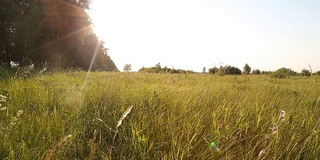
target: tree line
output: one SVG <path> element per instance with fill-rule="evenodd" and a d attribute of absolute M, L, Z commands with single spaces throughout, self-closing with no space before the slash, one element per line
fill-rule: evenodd
<path fill-rule="evenodd" d="M 312 75 L 320 75 L 320 71 L 318 71 L 314 73 L 313 74 L 310 66 L 310 70 L 304 69 L 299 73 L 289 68 L 285 68 L 285 67 L 280 68 L 275 71 L 261 71 L 258 69 L 251 69 L 251 67 L 247 64 L 246 63 L 242 70 L 236 67 L 228 65 L 217 67 L 216 66 L 211 68 L 209 68 L 208 73 L 210 74 L 223 76 L 224 75 L 237 75 L 248 74 L 259 75 L 261 74 L 266 75 L 270 75 L 275 78 L 286 78 L 294 76 L 304 76 L 309 77 Z M 167 66 L 163 67 L 162 68 L 159 62 L 155 66 L 151 67 L 144 67 L 140 68 L 138 72 L 151 73 L 166 73 L 177 74 L 198 73 L 191 70 L 176 69 L 172 68 L 168 68 Z M 127 72 L 131 71 L 132 67 L 131 64 L 125 64 L 123 71 Z M 202 73 L 207 73 L 205 67 L 203 67 L 203 69 Z"/>
<path fill-rule="evenodd" d="M 89 9 L 90 0 L 14 0 L 1 0 L 0 11 L 0 64 L 3 66 L 9 66 L 11 62 L 15 62 L 21 65 L 27 65 L 31 63 L 38 65 L 44 64 L 46 61 L 51 67 L 68 68 L 77 68 L 88 69 L 93 58 L 94 62 L 92 66 L 92 70 L 99 70 L 112 71 L 117 70 L 116 65 L 108 55 L 108 49 L 103 46 L 103 42 L 99 41 L 92 29 L 92 23 L 87 13 Z"/>
<path fill-rule="evenodd" d="M 150 68 L 141 67 L 143 68 L 139 69 L 139 72 L 150 73 L 165 73 L 176 74 L 180 74 L 195 73 L 194 71 L 188 70 L 179 69 L 169 68 L 167 66 L 163 67 L 161 67 L 160 63 L 158 63 L 153 67 L 148 67 Z"/>

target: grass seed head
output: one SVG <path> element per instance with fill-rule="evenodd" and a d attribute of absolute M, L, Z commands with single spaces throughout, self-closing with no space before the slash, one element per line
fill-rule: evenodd
<path fill-rule="evenodd" d="M 122 123 L 122 122 L 127 116 L 131 111 L 131 110 L 133 106 L 134 105 L 131 106 L 126 110 L 118 121 L 117 124 L 116 128 L 118 128 Z"/>
<path fill-rule="evenodd" d="M 279 127 L 275 126 L 273 127 L 272 128 L 272 135 L 275 135 L 277 132 L 278 128 Z"/>
<path fill-rule="evenodd" d="M 264 149 L 260 151 L 258 157 L 258 159 L 263 159 L 264 158 L 266 153 L 265 149 Z"/>
<path fill-rule="evenodd" d="M 43 160 L 51 160 L 52 157 L 57 148 L 60 146 L 70 138 L 73 136 L 71 135 L 66 135 L 68 136 L 64 136 L 61 140 L 60 138 L 60 141 L 53 146 L 49 151 L 48 149 L 48 154 L 47 152 L 45 159 Z"/>
<path fill-rule="evenodd" d="M 286 112 L 283 110 L 281 110 L 280 113 L 279 120 L 283 121 L 284 119 L 285 121 Z"/>
<path fill-rule="evenodd" d="M 122 115 L 121 117 L 118 121 L 116 126 L 115 133 L 113 138 L 113 142 L 114 141 L 117 135 L 118 131 L 118 127 L 121 126 L 122 122 L 127 116 L 131 111 L 131 110 L 133 106 L 132 104 Z"/>

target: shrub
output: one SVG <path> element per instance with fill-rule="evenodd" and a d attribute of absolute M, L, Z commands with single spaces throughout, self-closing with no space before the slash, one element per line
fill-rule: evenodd
<path fill-rule="evenodd" d="M 220 70 L 216 67 L 212 67 L 214 68 L 209 68 L 209 73 L 214 74 L 218 72 Z"/>
<path fill-rule="evenodd" d="M 317 75 L 320 75 L 320 71 L 318 71 L 313 74 Z"/>
<path fill-rule="evenodd" d="M 223 70 L 225 75 L 241 75 L 242 72 L 241 71 L 239 68 L 231 66 L 224 66 L 226 67 L 222 67 L 222 71 Z"/>
<path fill-rule="evenodd" d="M 304 76 L 310 77 L 311 76 L 311 72 L 308 70 L 304 69 L 301 71 L 301 75 Z"/>
<path fill-rule="evenodd" d="M 297 75 L 297 73 L 289 68 L 283 68 L 285 67 L 281 68 L 272 73 L 272 77 L 277 78 L 285 78 L 295 76 Z"/>
<path fill-rule="evenodd" d="M 241 75 L 242 73 L 240 69 L 239 68 L 227 65 L 222 67 L 221 65 L 219 69 L 216 67 L 211 68 L 209 69 L 209 73 L 220 75 Z"/>
<path fill-rule="evenodd" d="M 261 74 L 261 71 L 258 69 L 254 69 L 252 72 L 252 74 L 256 74 L 257 75 Z"/>

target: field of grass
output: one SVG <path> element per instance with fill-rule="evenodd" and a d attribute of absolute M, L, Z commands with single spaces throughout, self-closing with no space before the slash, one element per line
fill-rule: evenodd
<path fill-rule="evenodd" d="M 320 76 L 306 77 L 296 77 L 285 79 L 276 79 L 269 76 L 255 76 L 251 75 L 233 76 L 217 76 L 201 74 L 172 75 L 168 74 L 118 73 L 107 73 L 101 72 L 91 73 L 87 81 L 85 72 L 70 72 L 66 73 L 58 72 L 41 77 L 1 79 L 0 84 L 0 120 L 0 159 L 129 159 L 257 159 L 262 149 L 265 153 L 262 159 L 320 159 Z M 278 118 L 281 110 L 285 111 L 285 119 Z"/>

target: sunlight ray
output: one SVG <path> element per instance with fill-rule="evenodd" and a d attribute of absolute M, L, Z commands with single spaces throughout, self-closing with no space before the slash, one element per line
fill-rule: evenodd
<path fill-rule="evenodd" d="M 90 64 L 89 68 L 87 72 L 87 75 L 86 75 L 84 83 L 82 87 L 83 87 L 83 89 L 86 87 L 88 79 L 89 78 L 92 67 L 95 60 L 95 58 L 97 54 L 99 47 L 99 46 L 101 42 L 98 42 L 96 46 L 95 51 Z"/>

